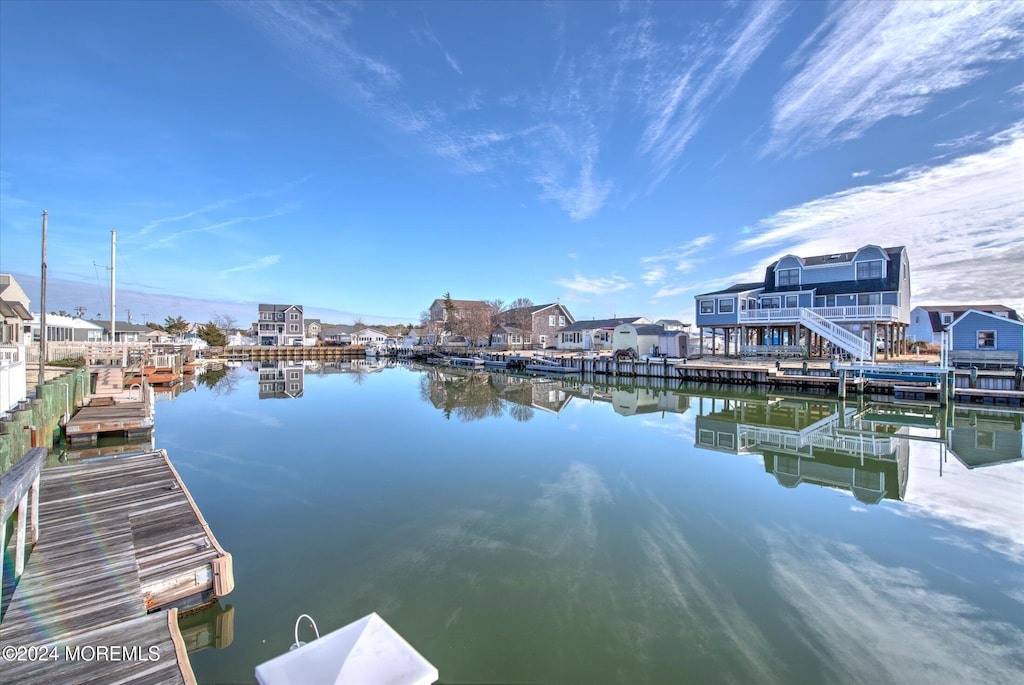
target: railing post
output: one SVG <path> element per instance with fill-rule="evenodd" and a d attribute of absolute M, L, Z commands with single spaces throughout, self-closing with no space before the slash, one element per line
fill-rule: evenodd
<path fill-rule="evenodd" d="M 26 516 L 28 512 L 28 492 L 21 499 L 17 508 L 17 520 L 15 560 L 15 578 L 21 577 L 24 569 L 25 559 Z"/>

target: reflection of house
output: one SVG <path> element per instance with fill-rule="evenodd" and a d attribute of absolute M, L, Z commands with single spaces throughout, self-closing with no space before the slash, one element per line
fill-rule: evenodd
<path fill-rule="evenodd" d="M 284 399 L 301 397 L 303 393 L 304 381 L 303 361 L 261 361 L 258 367 L 259 381 L 259 399 Z"/>
<path fill-rule="evenodd" d="M 258 304 L 257 338 L 260 345 L 273 346 L 302 346 L 304 337 L 304 328 L 303 309 L 302 305 L 270 304 Z"/>
<path fill-rule="evenodd" d="M 953 426 L 950 431 L 949 450 L 969 469 L 994 465 L 1017 461 L 1024 459 L 1024 440 L 1022 436 L 1020 415 L 998 412 L 988 412 L 982 409 L 972 409 L 955 411 Z"/>
<path fill-rule="evenodd" d="M 763 455 L 766 470 L 774 475 L 781 485 L 791 488 L 805 482 L 849 491 L 863 503 L 878 503 L 882 498 L 903 499 L 906 489 L 909 454 L 909 440 L 904 427 L 887 426 L 876 421 L 859 419 L 853 407 L 836 411 L 837 404 L 793 399 L 740 400 L 698 398 L 699 415 L 695 419 L 696 447 L 740 454 L 757 453 Z"/>
<path fill-rule="evenodd" d="M 558 334 L 556 338 L 556 345 L 559 350 L 613 350 L 613 333 L 616 327 L 622 324 L 651 324 L 650 320 L 644 317 L 621 317 L 612 319 L 577 321 L 564 327 Z"/>
<path fill-rule="evenodd" d="M 869 341 L 884 339 L 883 349 L 900 349 L 905 341 L 905 330 L 910 321 L 910 292 L 909 261 L 905 247 L 882 248 L 874 245 L 865 245 L 856 251 L 809 257 L 786 255 L 767 267 L 763 282 L 738 284 L 727 289 L 696 296 L 696 321 L 703 342 L 705 330 L 723 333 L 725 354 L 743 353 L 762 345 L 806 346 L 809 351 L 842 350 L 861 359 L 872 358 L 877 346 Z"/>
<path fill-rule="evenodd" d="M 690 396 L 668 390 L 643 387 L 627 387 L 599 386 L 588 383 L 582 384 L 564 379 L 562 386 L 569 395 L 582 400 L 592 402 L 606 402 L 611 404 L 614 411 L 621 415 L 628 416 L 668 412 L 680 414 L 687 412 L 690 405 Z"/>

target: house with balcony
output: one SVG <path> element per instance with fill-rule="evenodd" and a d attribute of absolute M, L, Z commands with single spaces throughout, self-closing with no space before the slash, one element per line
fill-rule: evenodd
<path fill-rule="evenodd" d="M 259 345 L 270 346 L 299 346 L 303 345 L 305 327 L 303 315 L 303 306 L 290 304 L 262 304 L 258 304 L 258 316 L 256 336 Z"/>
<path fill-rule="evenodd" d="M 725 289 L 695 296 L 695 312 L 702 354 L 709 332 L 712 350 L 721 349 L 727 355 L 775 354 L 781 350 L 816 356 L 846 355 L 857 360 L 873 360 L 879 355 L 904 354 L 907 346 L 907 328 L 910 322 L 910 267 L 906 248 L 866 245 L 855 251 L 806 257 L 788 254 L 766 267 L 764 281 L 737 284 Z"/>

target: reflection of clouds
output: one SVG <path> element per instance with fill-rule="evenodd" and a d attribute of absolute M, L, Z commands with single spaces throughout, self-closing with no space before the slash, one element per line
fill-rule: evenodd
<path fill-rule="evenodd" d="M 595 468 L 580 462 L 572 462 L 556 483 L 541 483 L 542 496 L 534 505 L 539 511 L 537 518 L 559 523 L 542 532 L 549 548 L 546 553 L 563 553 L 568 549 L 582 548 L 592 553 L 597 543 L 597 529 L 595 519 L 595 509 L 601 504 L 608 503 L 611 498 L 609 490 Z"/>
<path fill-rule="evenodd" d="M 912 457 L 909 461 L 909 473 L 904 507 L 894 508 L 895 513 L 916 516 L 934 517 L 972 531 L 979 531 L 988 534 L 979 542 L 1019 563 L 1024 563 L 1024 462 L 1005 464 L 981 469 L 968 470 L 951 455 L 941 466 L 943 475 L 939 476 L 940 462 L 939 445 L 915 442 Z M 962 546 L 974 546 L 977 542 L 964 540 Z"/>
<path fill-rule="evenodd" d="M 248 412 L 235 409 L 226 404 L 221 403 L 218 407 L 222 413 L 240 417 L 271 428 L 279 428 L 283 425 L 280 420 L 266 413 L 260 412 Z"/>
<path fill-rule="evenodd" d="M 963 599 L 931 588 L 915 570 L 881 565 L 855 546 L 812 537 L 775 532 L 765 532 L 771 551 L 767 559 L 774 587 L 789 604 L 798 620 L 792 625 L 794 636 L 812 650 L 823 654 L 820 664 L 827 674 L 823 681 L 851 683 L 910 682 L 1017 683 L 1024 663 L 1024 632 L 1019 627 L 983 618 L 983 610 Z"/>

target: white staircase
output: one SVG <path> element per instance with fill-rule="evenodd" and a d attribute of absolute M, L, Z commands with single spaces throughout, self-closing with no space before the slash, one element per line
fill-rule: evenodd
<path fill-rule="evenodd" d="M 846 329 L 820 316 L 807 308 L 800 308 L 800 321 L 802 325 L 824 337 L 862 362 L 871 359 L 871 345 L 860 337 Z"/>

